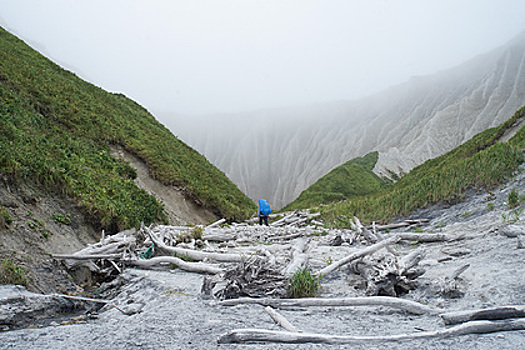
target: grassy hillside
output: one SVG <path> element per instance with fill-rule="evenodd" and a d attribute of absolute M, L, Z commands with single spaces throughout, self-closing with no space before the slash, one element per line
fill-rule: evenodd
<path fill-rule="evenodd" d="M 327 204 L 333 202 L 340 201 L 377 192 L 387 187 L 390 182 L 379 177 L 372 171 L 378 159 L 378 152 L 371 152 L 363 157 L 359 157 L 351 160 L 331 171 L 301 193 L 299 197 L 291 203 L 286 206 L 283 210 L 291 210 L 310 207 L 321 204 Z"/>
<path fill-rule="evenodd" d="M 151 175 L 165 184 L 171 184 L 183 187 L 188 195 L 225 217 L 239 219 L 249 216 L 255 209 L 255 204 L 242 193 L 223 173 L 213 166 L 201 155 L 179 140 L 141 106 L 122 95 L 109 93 L 80 79 L 75 75 L 61 68 L 0 27 L 0 173 L 20 180 L 35 181 L 52 190 L 59 191 L 74 198 L 107 227 L 116 227 L 120 229 L 136 225 L 142 221 L 148 223 L 165 219 L 161 203 L 134 184 L 135 171 L 128 165 L 111 157 L 109 151 L 110 145 L 119 145 L 143 159 L 148 165 Z"/>
<path fill-rule="evenodd" d="M 431 204 L 439 202 L 453 202 L 461 199 L 467 189 L 472 188 L 477 189 L 482 188 L 491 189 L 507 179 L 519 166 L 523 161 L 523 149 L 525 145 L 525 131 L 523 127 L 519 130 L 509 142 L 497 142 L 506 131 L 520 123 L 525 117 L 525 106 L 515 113 L 513 117 L 498 127 L 489 129 L 477 135 L 464 144 L 440 157 L 430 160 L 415 168 L 393 186 L 386 190 L 376 194 L 331 205 L 321 208 L 324 219 L 338 226 L 348 226 L 348 219 L 357 216 L 366 222 L 376 221 L 383 222 L 390 220 L 398 216 L 405 216 L 418 208 L 424 208 Z"/>

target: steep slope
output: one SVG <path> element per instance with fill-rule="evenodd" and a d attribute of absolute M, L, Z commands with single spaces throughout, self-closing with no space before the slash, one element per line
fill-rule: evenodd
<path fill-rule="evenodd" d="M 271 109 L 235 115 L 220 115 L 189 119 L 181 117 L 168 126 L 177 132 L 179 136 L 200 151 L 213 163 L 221 169 L 251 198 L 268 198 L 276 207 L 280 207 L 296 198 L 305 189 L 338 165 L 374 150 L 379 151 L 379 159 L 374 171 L 381 175 L 389 175 L 389 170 L 401 175 L 428 159 L 438 156 L 464 142 L 480 131 L 498 125 L 525 102 L 525 32 L 507 44 L 454 68 L 428 76 L 413 78 L 405 83 L 359 101 L 347 101 L 296 108 Z"/>
<path fill-rule="evenodd" d="M 397 217 L 407 216 L 416 210 L 426 208 L 433 204 L 453 204 L 465 197 L 467 191 L 479 189 L 490 190 L 504 182 L 518 170 L 523 162 L 523 151 L 525 147 L 525 107 L 522 107 L 508 120 L 497 127 L 487 129 L 456 148 L 436 158 L 431 159 L 416 167 L 392 186 L 383 191 L 370 196 L 351 199 L 323 207 L 322 211 L 324 219 L 336 225 L 347 226 L 354 215 L 366 222 L 385 222 Z M 519 193 L 514 201 L 519 202 Z"/>
<path fill-rule="evenodd" d="M 284 208 L 284 210 L 290 210 L 302 208 L 308 208 L 322 204 L 349 199 L 355 197 L 368 195 L 377 192 L 391 184 L 391 182 L 377 176 L 373 171 L 378 159 L 378 152 L 372 152 L 362 157 L 355 158 L 342 165 L 337 167 L 321 178 L 300 194 L 298 198 Z"/>
<path fill-rule="evenodd" d="M 111 94 L 84 81 L 45 58 L 17 38 L 0 28 L 0 114 L 2 121 L 0 125 L 0 174 L 19 180 L 35 182 L 46 187 L 49 192 L 58 192 L 75 199 L 104 228 L 114 231 L 137 225 L 141 222 L 165 221 L 167 209 L 171 220 L 198 223 L 219 216 L 238 219 L 248 216 L 255 210 L 255 206 L 227 177 L 200 154 L 176 138 L 144 108 L 120 94 Z M 186 213 L 175 208 L 166 208 L 170 203 L 161 203 L 156 195 L 138 186 L 137 169 L 130 166 L 129 161 L 112 156 L 111 149 L 122 149 L 147 168 L 147 173 L 165 187 L 161 191 L 177 192 L 181 200 L 192 202 L 195 209 L 203 212 L 192 217 L 185 217 Z"/>

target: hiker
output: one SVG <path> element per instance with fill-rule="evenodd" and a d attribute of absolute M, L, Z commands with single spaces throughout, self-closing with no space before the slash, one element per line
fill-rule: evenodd
<path fill-rule="evenodd" d="M 264 220 L 265 226 L 269 226 L 268 221 L 268 217 L 272 210 L 269 204 L 266 200 L 262 199 L 261 198 L 258 202 L 259 206 L 258 210 L 259 224 L 262 225 Z"/>

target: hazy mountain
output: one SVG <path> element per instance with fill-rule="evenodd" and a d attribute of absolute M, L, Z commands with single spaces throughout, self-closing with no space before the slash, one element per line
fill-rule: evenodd
<path fill-rule="evenodd" d="M 379 160 L 375 169 L 376 173 L 385 175 L 390 171 L 400 174 L 429 159 L 440 155 L 464 142 L 482 130 L 500 124 L 525 103 L 525 31 L 507 44 L 456 67 L 427 76 L 413 78 L 405 83 L 358 101 L 345 101 L 294 108 L 270 109 L 232 115 L 217 115 L 198 117 L 179 116 L 167 125 L 174 133 L 205 155 L 211 162 L 226 173 L 241 190 L 253 199 L 266 198 L 278 208 L 294 199 L 305 189 L 336 166 L 374 150 L 379 151 Z M 174 116 L 159 113 L 165 121 Z"/>

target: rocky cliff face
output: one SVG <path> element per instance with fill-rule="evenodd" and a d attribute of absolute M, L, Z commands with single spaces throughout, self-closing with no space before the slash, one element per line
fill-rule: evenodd
<path fill-rule="evenodd" d="M 271 109 L 235 115 L 221 115 L 193 118 L 179 118 L 168 127 L 177 135 L 202 153 L 215 165 L 227 174 L 240 189 L 253 199 L 266 198 L 276 207 L 280 207 L 296 198 L 303 190 L 332 169 L 348 160 L 377 149 L 380 155 L 375 170 L 378 174 L 388 175 L 389 171 L 399 174 L 404 173 L 426 160 L 440 155 L 464 142 L 480 131 L 499 124 L 512 116 L 515 111 L 525 103 L 525 32 L 506 45 L 454 68 L 428 76 L 413 78 L 405 83 L 364 99 L 356 101 L 345 101 L 295 108 Z"/>

